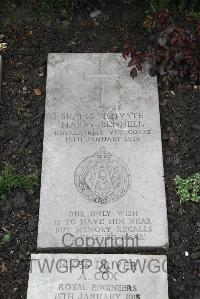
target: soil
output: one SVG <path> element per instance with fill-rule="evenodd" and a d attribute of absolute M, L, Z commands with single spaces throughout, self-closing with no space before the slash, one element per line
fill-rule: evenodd
<path fill-rule="evenodd" d="M 16 167 L 18 173 L 31 173 L 36 169 L 41 172 L 45 95 L 47 55 L 50 52 L 122 52 L 124 41 L 130 38 L 135 41 L 141 49 L 148 44 L 149 35 L 142 26 L 145 16 L 145 7 L 130 8 L 129 6 L 120 4 L 106 4 L 99 8 L 104 12 L 95 20 L 89 18 L 89 11 L 79 11 L 65 18 L 55 14 L 45 20 L 41 18 L 37 19 L 31 8 L 11 7 L 3 6 L 3 1 L 0 14 L 1 23 L 5 24 L 1 30 L 4 35 L 3 41 L 9 44 L 3 55 L 4 65 L 3 69 L 2 96 L 0 104 L 0 152 L 1 170 L 4 166 L 4 162 L 9 162 Z M 167 253 L 168 259 L 169 293 L 171 299 L 196 299 L 200 297 L 200 205 L 191 202 L 180 204 L 180 200 L 176 194 L 173 179 L 177 174 L 185 177 L 199 171 L 200 161 L 200 109 L 199 90 L 190 85 L 186 84 L 180 88 L 175 88 L 172 93 L 160 88 L 160 104 L 164 162 L 167 198 L 169 227 L 170 245 Z M 6 233 L 10 233 L 12 237 L 11 242 L 0 250 L 0 298 L 5 299 L 26 298 L 26 294 L 30 261 L 30 254 L 37 252 L 36 245 L 39 202 L 39 185 L 31 195 L 20 189 L 11 191 L 7 199 L 0 201 L 0 236 Z M 42 95 L 35 95 L 34 91 L 38 87 L 41 91 Z"/>

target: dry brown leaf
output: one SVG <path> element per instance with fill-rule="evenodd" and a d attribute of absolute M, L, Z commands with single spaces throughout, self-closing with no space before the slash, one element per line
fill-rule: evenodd
<path fill-rule="evenodd" d="M 5 263 L 3 261 L 0 265 L 0 273 L 8 272 L 8 269 Z"/>
<path fill-rule="evenodd" d="M 41 96 L 42 93 L 40 89 L 39 88 L 35 88 L 34 91 L 35 95 L 37 96 Z"/>

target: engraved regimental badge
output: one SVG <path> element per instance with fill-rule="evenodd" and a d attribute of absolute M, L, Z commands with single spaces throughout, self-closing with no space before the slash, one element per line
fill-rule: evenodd
<path fill-rule="evenodd" d="M 77 189 L 80 194 L 90 201 L 97 203 L 105 204 L 111 202 L 116 201 L 123 197 L 126 194 L 130 187 L 131 179 L 131 175 L 129 170 L 126 164 L 120 159 L 114 156 L 103 148 L 102 148 L 97 152 L 95 152 L 92 156 L 88 157 L 80 163 L 75 172 L 74 178 L 74 182 Z"/>

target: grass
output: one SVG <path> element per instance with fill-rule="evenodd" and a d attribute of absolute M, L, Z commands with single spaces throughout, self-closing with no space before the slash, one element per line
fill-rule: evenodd
<path fill-rule="evenodd" d="M 15 170 L 14 167 L 7 163 L 6 164 L 4 168 L 0 177 L 0 199 L 6 199 L 11 190 L 12 190 L 19 187 L 25 189 L 27 192 L 32 193 L 34 189 L 34 188 L 38 183 L 39 178 L 37 173 L 35 173 L 27 175 L 19 175 L 15 174 Z"/>
<path fill-rule="evenodd" d="M 179 176 L 176 176 L 174 180 L 177 189 L 177 193 L 180 197 L 181 202 L 185 202 L 189 201 L 196 202 L 200 202 L 200 173 L 196 173 L 189 177 L 184 179 Z"/>

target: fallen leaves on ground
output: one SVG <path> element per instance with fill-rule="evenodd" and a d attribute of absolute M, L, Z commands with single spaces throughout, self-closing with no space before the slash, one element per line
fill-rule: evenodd
<path fill-rule="evenodd" d="M 7 43 L 0 43 L 0 50 L 3 50 L 7 48 Z"/>
<path fill-rule="evenodd" d="M 3 261 L 0 265 L 0 273 L 8 272 L 8 269 L 5 263 Z"/>
<path fill-rule="evenodd" d="M 35 88 L 34 91 L 35 95 L 37 96 L 41 96 L 42 93 L 40 89 L 39 88 Z"/>

